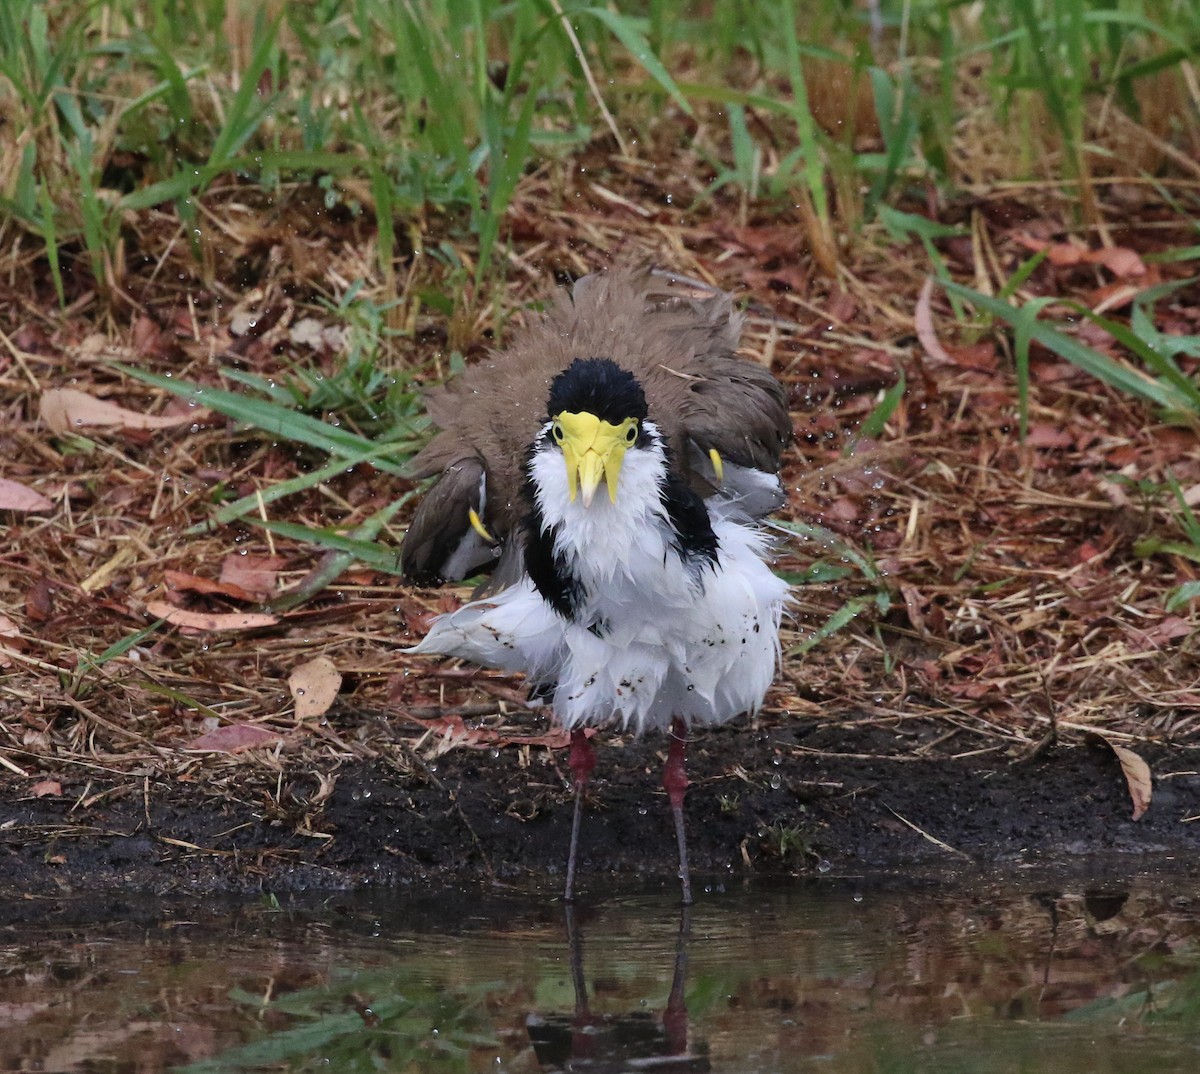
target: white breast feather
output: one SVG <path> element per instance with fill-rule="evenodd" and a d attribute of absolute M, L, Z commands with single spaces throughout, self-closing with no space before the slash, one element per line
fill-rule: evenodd
<path fill-rule="evenodd" d="M 672 541 L 672 533 L 658 490 L 667 464 L 657 440 L 650 447 L 630 450 L 624 458 L 616 504 L 610 503 L 603 483 L 589 508 L 569 499 L 562 456 L 555 450 L 541 450 L 531 463 L 546 526 L 559 525 L 558 550 L 571 564 L 588 595 L 575 622 L 567 622 L 547 605 L 528 578 L 495 596 L 436 619 L 427 637 L 412 652 L 452 655 L 508 671 L 525 671 L 532 682 L 555 683 L 553 709 L 563 727 L 615 723 L 638 731 L 667 728 L 675 716 L 688 723 L 719 724 L 758 708 L 779 664 L 779 624 L 790 588 L 766 566 L 767 540 L 761 532 L 710 508 L 719 551 L 716 566 L 684 562 Z"/>

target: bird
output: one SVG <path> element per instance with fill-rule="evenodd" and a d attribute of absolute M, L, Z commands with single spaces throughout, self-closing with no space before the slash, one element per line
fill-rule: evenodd
<path fill-rule="evenodd" d="M 493 571 L 467 603 L 434 619 L 425 637 L 407 652 L 450 656 L 526 676 L 531 704 L 547 704 L 569 736 L 574 808 L 563 898 L 574 901 L 583 800 L 596 759 L 589 728 L 668 733 L 669 745 L 662 780 L 674 821 L 683 904 L 693 903 L 683 805 L 687 787 L 686 748 L 691 727 L 720 725 L 760 707 L 780 665 L 780 627 L 791 587 L 770 568 L 775 545 L 758 521 L 786 502 L 778 469 L 793 434 L 783 386 L 763 364 L 737 355 L 743 319 L 726 292 L 689 293 L 648 268 L 624 266 L 583 276 L 557 294 L 511 343 L 427 395 L 427 411 L 439 431 L 410 463 L 413 478 L 437 478 L 419 503 L 401 548 L 402 570 L 414 584 L 436 584 Z"/>

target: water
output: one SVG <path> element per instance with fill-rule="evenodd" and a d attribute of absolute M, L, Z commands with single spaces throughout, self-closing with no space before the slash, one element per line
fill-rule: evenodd
<path fill-rule="evenodd" d="M 1185 882 L 1153 881 L 1100 885 L 925 885 L 917 892 L 861 881 L 821 880 L 784 886 L 751 885 L 705 894 L 686 917 L 662 891 L 615 893 L 569 914 L 552 896 L 371 893 L 281 909 L 271 901 L 232 907 L 134 906 L 124 922 L 21 925 L 0 931 L 0 1070 L 116 1072 L 281 1070 L 362 1071 L 690 1071 L 969 1074 L 1166 1074 L 1200 1069 L 1200 906 Z"/>

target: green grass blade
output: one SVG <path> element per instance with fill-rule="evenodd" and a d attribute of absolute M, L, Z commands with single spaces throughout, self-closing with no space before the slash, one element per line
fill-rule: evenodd
<path fill-rule="evenodd" d="M 195 385 L 114 362 L 114 368 L 137 380 L 209 408 L 270 435 L 303 444 L 346 459 L 369 455 L 377 446 L 369 439 L 269 401 L 256 399 L 220 389 Z M 400 476 L 404 472 L 401 465 L 380 457 L 373 461 L 378 469 Z"/>
<path fill-rule="evenodd" d="M 302 543 L 314 545 L 330 551 L 346 553 L 355 560 L 375 569 L 396 575 L 401 573 L 399 551 L 394 548 L 385 548 L 373 541 L 351 537 L 330 528 L 311 527 L 300 524 L 273 520 L 247 519 L 250 523 L 276 534 Z"/>
<path fill-rule="evenodd" d="M 1169 390 L 1158 381 L 1081 343 L 1077 340 L 1040 321 L 1033 321 L 1028 327 L 1029 337 L 1074 365 L 1107 384 L 1168 409 L 1178 408 L 1180 401 L 1177 394 Z M 1020 310 L 1003 301 L 980 293 L 956 283 L 940 281 L 947 292 L 970 303 L 979 309 L 1016 327 L 1025 327 Z"/>
<path fill-rule="evenodd" d="M 661 60 L 656 56 L 634 20 L 613 10 L 601 7 L 590 7 L 582 10 L 579 14 L 587 14 L 604 24 L 629 52 L 638 63 L 650 76 L 675 102 L 689 116 L 693 114 L 691 106 Z"/>

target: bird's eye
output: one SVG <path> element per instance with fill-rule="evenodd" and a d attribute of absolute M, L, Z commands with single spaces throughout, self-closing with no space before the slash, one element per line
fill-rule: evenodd
<path fill-rule="evenodd" d="M 633 444 L 636 440 L 638 436 L 638 427 L 636 422 L 632 422 L 626 429 L 625 438 L 627 444 Z"/>
<path fill-rule="evenodd" d="M 556 421 L 552 426 L 552 434 L 555 441 L 560 444 L 563 442 L 565 434 L 562 426 Z"/>

